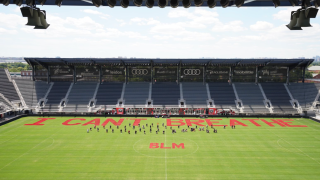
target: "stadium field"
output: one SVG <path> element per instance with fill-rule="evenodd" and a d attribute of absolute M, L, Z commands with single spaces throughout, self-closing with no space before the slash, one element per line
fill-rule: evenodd
<path fill-rule="evenodd" d="M 29 116 L 9 123 L 0 127 L 0 179 L 78 179 L 157 179 L 166 180 L 195 179 L 310 179 L 320 179 L 320 124 L 311 120 L 302 118 L 283 119 L 275 118 L 219 118 L 211 119 L 177 118 L 166 119 L 162 118 L 116 117 L 107 118 L 103 117 L 41 117 Z M 206 129 L 208 124 L 209 133 L 197 129 L 194 133 L 187 125 L 197 126 Z M 236 128 L 232 130 L 230 126 L 235 124 Z M 173 135 L 171 127 L 177 131 Z M 181 132 L 182 129 L 188 129 L 188 132 Z M 160 132 L 156 133 L 158 123 Z M 149 126 L 153 123 L 152 133 Z M 99 127 L 99 133 L 93 126 Z M 93 128 L 88 134 L 87 128 Z M 217 129 L 217 133 L 213 133 L 213 128 Z M 162 122 L 169 127 L 163 127 Z M 138 125 L 133 129 L 132 124 Z M 148 124 L 145 129 L 141 127 Z M 120 125 L 118 130 L 116 124 Z M 126 125 L 126 132 L 123 131 Z M 225 129 L 222 125 L 227 125 Z M 142 133 L 138 130 L 142 128 Z M 137 130 L 137 135 L 133 132 Z"/>

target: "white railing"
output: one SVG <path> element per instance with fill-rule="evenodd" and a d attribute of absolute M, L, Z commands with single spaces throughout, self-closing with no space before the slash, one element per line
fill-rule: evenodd
<path fill-rule="evenodd" d="M 28 107 L 27 104 L 26 104 L 24 99 L 15 81 L 16 80 L 12 80 L 12 82 L 14 86 L 19 97 L 23 107 Z"/>
<path fill-rule="evenodd" d="M 14 106 L 1 92 L 0 95 L 10 106 L 11 104 L 11 107 L 14 108 Z M 4 104 L 4 105 L 10 109 L 12 109 L 10 108 Z"/>
<path fill-rule="evenodd" d="M 10 82 L 12 82 L 11 76 L 9 70 L 8 69 L 4 69 L 7 76 Z"/>

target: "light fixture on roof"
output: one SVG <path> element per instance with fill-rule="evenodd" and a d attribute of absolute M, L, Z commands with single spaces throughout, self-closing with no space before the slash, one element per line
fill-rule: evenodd
<path fill-rule="evenodd" d="M 209 8 L 214 8 L 216 5 L 216 0 L 208 0 L 207 3 Z"/>
<path fill-rule="evenodd" d="M 21 6 L 23 2 L 23 0 L 15 0 L 13 1 L 15 5 L 16 3 L 17 6 Z"/>
<path fill-rule="evenodd" d="M 167 6 L 168 2 L 167 0 L 158 0 L 158 6 L 161 8 L 165 8 Z"/>
<path fill-rule="evenodd" d="M 305 9 L 303 8 L 299 9 L 296 11 L 292 11 L 291 14 L 291 20 L 289 24 L 286 26 L 291 30 L 302 30 L 301 26 L 302 27 L 312 27 L 310 23 L 310 18 L 315 18 L 317 14 L 318 11 L 319 10 L 313 7 L 309 7 Z"/>
<path fill-rule="evenodd" d="M 231 0 L 220 0 L 220 3 L 223 8 L 225 8 L 229 5 L 230 1 Z"/>
<path fill-rule="evenodd" d="M 234 2 L 237 7 L 241 7 L 244 3 L 244 0 L 235 0 L 235 2 Z"/>
<path fill-rule="evenodd" d="M 194 3 L 196 7 L 198 7 L 202 6 L 203 2 L 203 0 L 194 0 Z"/>
<path fill-rule="evenodd" d="M 296 0 L 289 0 L 290 4 L 293 6 L 294 6 L 298 5 L 298 1 Z"/>
<path fill-rule="evenodd" d="M 134 4 L 138 7 L 140 7 L 142 5 L 143 1 L 144 0 L 134 0 Z"/>
<path fill-rule="evenodd" d="M 10 4 L 10 0 L 1 0 L 1 2 L 3 5 L 8 6 Z"/>
<path fill-rule="evenodd" d="M 146 5 L 148 8 L 152 8 L 154 5 L 154 0 L 146 0 Z"/>
<path fill-rule="evenodd" d="M 281 5 L 280 0 L 272 0 L 275 7 L 275 8 Z"/>
<path fill-rule="evenodd" d="M 102 4 L 102 0 L 92 0 L 93 5 L 97 6 L 95 7 L 100 7 Z"/>
<path fill-rule="evenodd" d="M 60 7 L 62 4 L 62 0 L 55 0 L 55 4 Z"/>
<path fill-rule="evenodd" d="M 116 4 L 116 0 L 108 0 L 107 3 L 109 7 L 113 8 Z"/>
<path fill-rule="evenodd" d="M 191 1 L 189 0 L 182 0 L 182 4 L 184 8 L 189 8 L 191 5 Z"/>
<path fill-rule="evenodd" d="M 46 1 L 47 0 L 38 0 L 38 2 L 42 5 L 44 5 Z"/>
<path fill-rule="evenodd" d="M 179 5 L 179 0 L 170 0 L 170 6 L 173 8 L 177 8 Z"/>

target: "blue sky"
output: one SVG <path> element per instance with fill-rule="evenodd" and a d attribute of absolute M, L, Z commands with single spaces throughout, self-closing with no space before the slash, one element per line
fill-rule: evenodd
<path fill-rule="evenodd" d="M 39 7 L 47 11 L 47 21 L 51 26 L 46 30 L 35 30 L 29 26 L 25 26 L 27 18 L 22 18 L 19 7 L 12 5 L 6 6 L 0 6 L 0 56 L 49 57 L 116 57 L 120 56 L 146 58 L 241 58 L 254 58 L 265 57 L 288 58 L 304 57 L 310 58 L 320 54 L 320 17 L 311 20 L 312 28 L 306 28 L 302 31 L 289 31 L 285 25 L 289 23 L 291 11 L 299 7 L 289 8 L 230 7 L 226 8 L 217 7 L 212 9 L 207 7 L 173 8 L 169 7 L 161 9 L 155 6 L 151 9 L 144 7 L 130 7 L 126 9 L 119 7 L 112 8 L 106 7 L 91 7 L 45 6 Z"/>

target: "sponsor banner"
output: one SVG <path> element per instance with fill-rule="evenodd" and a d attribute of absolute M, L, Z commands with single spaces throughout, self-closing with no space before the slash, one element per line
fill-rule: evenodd
<path fill-rule="evenodd" d="M 229 70 L 207 70 L 206 73 L 207 71 L 207 75 L 228 75 L 229 74 Z"/>
<path fill-rule="evenodd" d="M 120 115 L 124 114 L 124 108 L 116 108 L 117 114 L 121 114 Z"/>
<path fill-rule="evenodd" d="M 125 71 L 124 68 L 103 68 L 102 71 L 103 75 L 125 75 Z"/>
<path fill-rule="evenodd" d="M 130 67 L 129 70 L 129 75 L 134 76 L 147 76 L 151 75 L 151 70 L 150 68 L 142 67 L 143 68 Z"/>
<path fill-rule="evenodd" d="M 202 68 L 181 68 L 181 74 L 184 76 L 202 76 L 203 74 L 203 72 Z"/>
<path fill-rule="evenodd" d="M 177 74 L 177 69 L 175 68 L 176 69 L 172 68 L 155 68 L 155 76 L 162 76 L 166 75 L 171 76 L 169 75 L 173 76 L 176 76 Z"/>
<path fill-rule="evenodd" d="M 99 69 L 97 67 L 93 67 L 89 66 L 90 67 L 76 67 L 77 75 L 86 76 L 99 76 Z"/>
<path fill-rule="evenodd" d="M 287 70 L 288 69 L 274 69 L 270 70 L 266 69 L 262 69 L 264 70 L 261 70 L 260 75 L 265 76 L 286 76 Z"/>
<path fill-rule="evenodd" d="M 208 114 L 211 115 L 217 115 L 217 109 L 215 108 L 209 108 Z"/>

